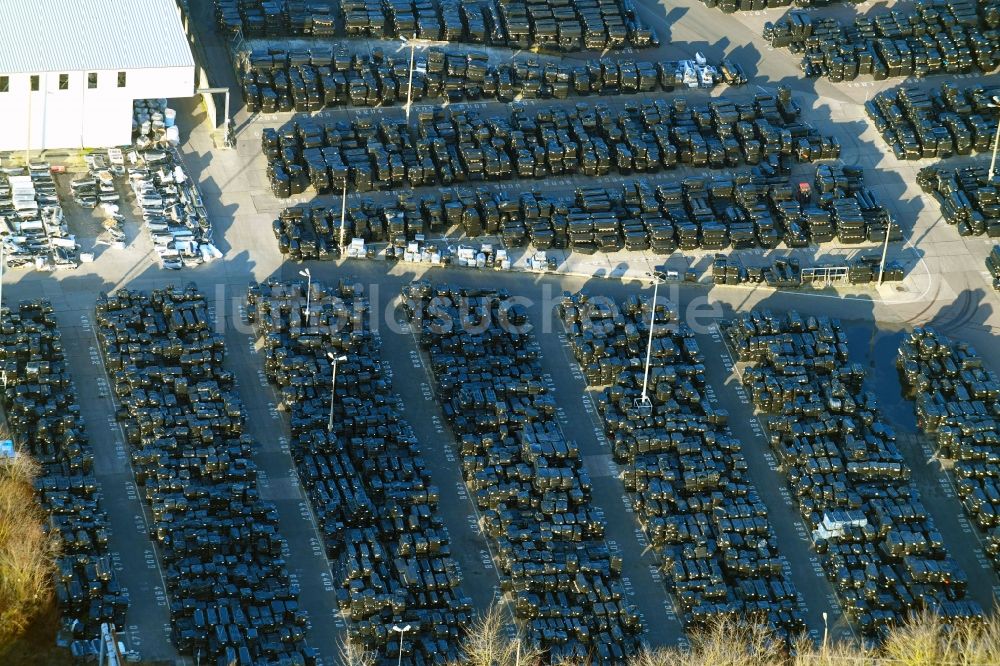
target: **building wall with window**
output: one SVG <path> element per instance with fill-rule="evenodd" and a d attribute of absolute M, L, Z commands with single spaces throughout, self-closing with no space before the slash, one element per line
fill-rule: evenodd
<path fill-rule="evenodd" d="M 134 70 L 116 70 L 0 74 L 0 151 L 35 150 L 67 148 L 90 148 L 126 145 L 131 141 L 133 99 L 187 97 L 194 91 L 194 67 Z M 119 86 L 120 75 L 123 79 L 124 86 Z"/>
<path fill-rule="evenodd" d="M 0 81 L 0 151 L 95 148 L 125 145 L 131 142 L 133 100 L 137 99 L 191 97 L 195 91 L 195 65 L 182 21 L 183 9 L 175 0 L 0 0 Z"/>

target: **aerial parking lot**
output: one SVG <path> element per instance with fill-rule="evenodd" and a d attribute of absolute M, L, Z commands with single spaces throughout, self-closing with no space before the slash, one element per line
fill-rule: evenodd
<path fill-rule="evenodd" d="M 157 53 L 179 52 L 187 98 L 141 83 L 125 51 L 82 66 L 81 78 L 30 80 L 33 63 L 0 63 L 1 94 L 28 96 L 23 141 L 1 144 L 3 427 L 18 456 L 34 458 L 37 541 L 59 547 L 39 571 L 52 603 L 24 606 L 54 620 L 0 644 L 9 663 L 93 663 L 104 644 L 122 661 L 164 664 L 472 663 L 478 634 L 512 647 L 500 663 L 624 663 L 648 651 L 666 663 L 717 627 L 765 632 L 778 653 L 835 643 L 875 649 L 921 612 L 974 632 L 996 613 L 1000 565 L 1000 176 L 994 174 L 1000 112 L 998 9 L 989 2 L 795 3 L 623 0 L 511 2 L 178 1 L 161 0 L 142 20 L 177 32 Z M 33 105 L 78 86 L 87 93 L 129 91 L 123 141 L 82 101 L 79 139 L 33 129 Z"/>

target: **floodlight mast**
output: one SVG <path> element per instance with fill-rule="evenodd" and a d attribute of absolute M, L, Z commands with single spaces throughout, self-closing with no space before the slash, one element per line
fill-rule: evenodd
<path fill-rule="evenodd" d="M 298 272 L 300 275 L 307 278 L 307 301 L 305 311 L 306 326 L 308 326 L 310 322 L 311 287 L 311 273 L 308 267 Z"/>
<path fill-rule="evenodd" d="M 392 630 L 400 634 L 398 654 L 398 665 L 401 666 L 403 650 L 403 641 L 406 632 L 410 631 L 412 627 L 409 623 L 401 627 L 398 625 L 393 625 Z"/>
<path fill-rule="evenodd" d="M 650 327 L 647 345 L 645 365 L 641 397 L 637 405 L 646 408 L 651 407 L 651 402 L 648 396 L 648 380 L 650 367 L 652 343 L 654 334 L 656 313 L 656 304 L 658 293 L 658 287 L 665 279 L 663 274 L 659 272 L 646 273 L 646 277 L 652 278 L 654 285 L 654 289 L 650 317 Z"/>
<path fill-rule="evenodd" d="M 408 127 L 412 100 L 412 86 L 414 66 L 415 56 L 415 46 L 416 34 L 413 33 L 412 40 L 400 35 L 398 39 L 405 44 L 409 44 L 410 50 L 410 56 L 408 77 L 407 98 L 405 106 L 405 120 Z"/>
<path fill-rule="evenodd" d="M 991 160 L 988 175 L 988 180 L 992 182 L 995 172 L 995 168 L 998 149 L 998 144 L 1000 144 L 1000 113 L 998 113 L 997 123 L 997 127 L 993 144 Z M 993 104 L 987 105 L 991 108 L 1000 109 L 1000 96 L 992 96 Z"/>
<path fill-rule="evenodd" d="M 331 353 L 326 354 L 332 361 L 331 383 L 330 400 L 330 407 L 327 432 L 332 432 L 334 415 L 335 386 L 338 362 L 347 360 L 347 357 L 343 355 L 337 356 Z"/>

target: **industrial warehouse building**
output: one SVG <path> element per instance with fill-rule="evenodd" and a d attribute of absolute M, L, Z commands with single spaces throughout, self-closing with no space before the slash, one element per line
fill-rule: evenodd
<path fill-rule="evenodd" d="M 134 99 L 191 97 L 195 90 L 195 66 L 176 0 L 0 0 L 0 151 L 111 147 L 131 143 Z"/>

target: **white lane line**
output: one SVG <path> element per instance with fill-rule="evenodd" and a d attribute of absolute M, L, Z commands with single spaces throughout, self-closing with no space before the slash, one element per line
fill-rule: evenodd
<path fill-rule="evenodd" d="M 467 500 L 472 509 L 479 528 L 479 535 L 485 544 L 499 585 L 503 583 L 500 571 L 490 538 L 482 530 L 483 520 L 480 512 L 473 498 L 473 494 L 462 479 L 465 484 Z M 441 402 L 437 394 L 435 379 L 429 368 L 429 358 L 424 354 L 412 324 L 408 320 L 404 322 L 412 339 L 423 371 L 435 403 L 440 406 Z M 507 610 L 513 623 L 517 624 L 517 618 L 514 611 L 513 604 L 503 604 Z M 456 442 L 454 432 L 449 424 L 447 428 L 451 434 L 446 445 L 454 446 Z M 402 301 L 402 294 L 396 297 L 397 303 Z"/>
<path fill-rule="evenodd" d="M 130 455 L 131 447 L 125 434 L 121 423 L 117 417 L 119 407 L 115 398 L 114 386 L 111 382 L 106 363 L 106 358 L 97 333 L 99 323 L 95 315 L 95 323 L 89 328 L 97 348 L 101 363 L 100 369 L 109 388 L 108 393 L 108 398 L 112 404 L 115 423 L 126 449 L 128 465 L 132 476 L 132 482 L 136 483 L 136 472 Z M 161 559 L 157 542 L 149 537 L 150 519 L 147 515 L 147 509 L 146 504 L 138 493 L 138 484 L 136 484 L 137 499 L 145 529 L 146 537 L 156 554 L 155 561 L 163 592 L 164 598 L 167 599 L 171 596 L 168 590 L 161 564 Z M 188 658 L 178 652 L 181 662 L 186 665 L 189 663 Z M 168 605 L 168 615 L 171 613 Z"/>

